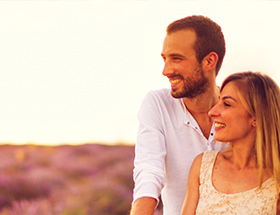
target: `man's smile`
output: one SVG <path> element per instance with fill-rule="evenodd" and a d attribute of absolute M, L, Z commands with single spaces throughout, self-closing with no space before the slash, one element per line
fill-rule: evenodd
<path fill-rule="evenodd" d="M 175 87 L 178 83 L 182 81 L 182 78 L 169 78 L 169 81 L 171 85 L 171 87 Z"/>

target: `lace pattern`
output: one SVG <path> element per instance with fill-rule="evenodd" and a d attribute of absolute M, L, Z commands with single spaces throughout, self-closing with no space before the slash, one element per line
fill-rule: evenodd
<path fill-rule="evenodd" d="M 277 194 L 274 179 L 270 178 L 263 183 L 262 189 L 255 188 L 244 192 L 232 194 L 227 194 L 217 191 L 214 187 L 212 183 L 212 173 L 214 162 L 218 152 L 214 151 L 206 151 L 203 156 L 200 172 L 200 188 L 199 186 L 200 197 L 196 211 L 196 215 L 260 215 L 271 215 L 276 214 Z"/>

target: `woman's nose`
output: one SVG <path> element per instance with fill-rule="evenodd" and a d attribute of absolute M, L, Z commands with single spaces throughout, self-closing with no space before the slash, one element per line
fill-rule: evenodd
<path fill-rule="evenodd" d="M 214 105 L 209 111 L 208 114 L 210 117 L 214 117 L 219 115 L 220 114 L 219 111 L 218 104 Z"/>

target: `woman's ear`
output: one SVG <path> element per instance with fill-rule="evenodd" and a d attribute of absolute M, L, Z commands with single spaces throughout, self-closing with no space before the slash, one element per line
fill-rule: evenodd
<path fill-rule="evenodd" d="M 256 127 L 256 119 L 254 119 L 252 123 L 252 126 L 255 127 Z"/>
<path fill-rule="evenodd" d="M 210 53 L 206 56 L 203 58 L 203 62 L 202 63 L 204 71 L 211 71 L 216 69 L 216 65 L 219 57 L 218 57 L 217 53 L 213 52 Z"/>

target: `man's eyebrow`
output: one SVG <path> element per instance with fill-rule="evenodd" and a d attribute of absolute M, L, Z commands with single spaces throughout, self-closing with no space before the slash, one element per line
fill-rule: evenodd
<path fill-rule="evenodd" d="M 182 55 L 177 53 L 173 53 L 168 56 L 175 57 L 185 57 Z"/>
<path fill-rule="evenodd" d="M 185 56 L 181 54 L 177 53 L 174 53 L 166 55 L 162 53 L 161 54 L 161 55 L 164 59 L 166 56 L 171 57 L 178 57 L 185 58 Z"/>

